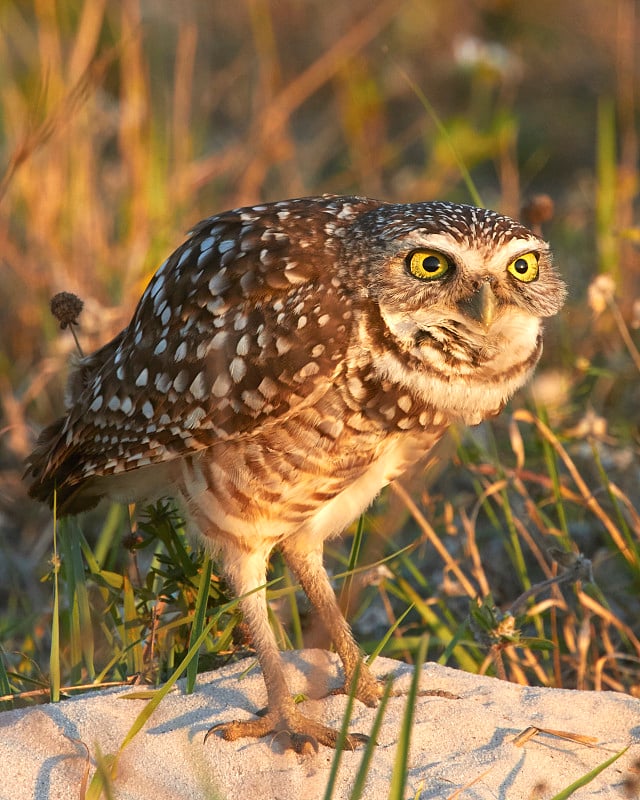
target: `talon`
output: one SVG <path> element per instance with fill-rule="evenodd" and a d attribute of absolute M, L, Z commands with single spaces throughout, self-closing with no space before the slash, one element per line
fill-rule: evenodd
<path fill-rule="evenodd" d="M 291 747 L 300 755 L 311 755 L 319 752 L 319 745 L 316 738 L 307 734 L 294 732 L 290 734 Z"/>
<path fill-rule="evenodd" d="M 224 729 L 226 725 L 225 723 L 221 723 L 213 726 L 209 728 L 206 732 L 204 737 L 203 744 L 207 741 L 208 737 L 213 733 L 221 729 L 223 738 L 227 738 L 225 736 Z"/>
<path fill-rule="evenodd" d="M 259 738 L 265 736 L 274 730 L 268 719 L 264 717 L 256 720 L 235 720 L 224 723 L 219 723 L 211 727 L 205 735 L 204 741 L 205 743 L 210 734 L 217 732 L 221 733 L 223 739 L 227 741 L 232 741 L 247 736 Z"/>

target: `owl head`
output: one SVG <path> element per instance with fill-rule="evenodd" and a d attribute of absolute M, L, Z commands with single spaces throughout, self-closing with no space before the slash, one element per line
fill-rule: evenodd
<path fill-rule="evenodd" d="M 345 245 L 354 249 L 354 257 L 346 260 L 362 271 L 361 284 L 378 309 L 388 343 L 393 343 L 379 363 L 379 368 L 386 376 L 412 386 L 421 386 L 426 397 L 437 395 L 437 403 L 449 405 L 464 422 L 473 423 L 494 410 L 498 411 L 511 394 L 526 380 L 542 353 L 542 320 L 557 313 L 563 305 L 567 289 L 554 268 L 549 245 L 517 221 L 495 212 L 466 205 L 436 202 L 385 206 L 359 216 Z"/>

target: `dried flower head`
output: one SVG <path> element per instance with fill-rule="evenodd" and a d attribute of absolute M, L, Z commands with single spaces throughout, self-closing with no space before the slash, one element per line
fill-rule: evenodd
<path fill-rule="evenodd" d="M 83 308 L 84 304 L 82 300 L 75 294 L 68 292 L 60 292 L 53 296 L 50 302 L 50 309 L 52 314 L 60 323 L 61 330 L 70 325 L 78 324 L 78 318 Z"/>
<path fill-rule="evenodd" d="M 591 438 L 602 441 L 608 440 L 608 424 L 606 419 L 598 414 L 590 407 L 574 427 L 566 431 L 566 435 L 580 439 Z"/>
<path fill-rule="evenodd" d="M 602 274 L 596 277 L 591 283 L 588 289 L 588 302 L 590 307 L 596 316 L 604 312 L 613 300 L 615 293 L 615 281 L 610 275 Z"/>
<path fill-rule="evenodd" d="M 523 221 L 531 227 L 534 231 L 538 231 L 541 225 L 551 220 L 554 215 L 554 203 L 551 197 L 546 194 L 539 194 L 532 197 L 527 204 L 523 207 L 521 212 Z"/>

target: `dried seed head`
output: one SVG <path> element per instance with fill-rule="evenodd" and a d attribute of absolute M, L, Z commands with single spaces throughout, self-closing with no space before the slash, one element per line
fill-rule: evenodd
<path fill-rule="evenodd" d="M 52 314 L 60 323 L 61 329 L 65 329 L 69 325 L 78 324 L 78 318 L 83 308 L 84 304 L 82 300 L 75 294 L 68 292 L 60 292 L 53 296 L 50 302 L 50 309 Z"/>
<path fill-rule="evenodd" d="M 607 274 L 599 274 L 591 283 L 588 288 L 588 302 L 591 309 L 595 316 L 600 316 L 614 299 L 616 286 L 613 278 Z"/>
<path fill-rule="evenodd" d="M 542 224 L 551 220 L 554 215 L 554 203 L 551 197 L 546 194 L 539 194 L 532 197 L 526 205 L 522 209 L 522 217 L 524 222 L 537 232 Z"/>

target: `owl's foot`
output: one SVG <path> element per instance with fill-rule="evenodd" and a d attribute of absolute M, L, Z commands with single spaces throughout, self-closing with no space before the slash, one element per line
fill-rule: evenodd
<path fill-rule="evenodd" d="M 264 716 L 250 720 L 237 720 L 212 726 L 205 735 L 205 741 L 213 732 L 219 732 L 225 740 L 230 741 L 245 737 L 260 738 L 271 734 L 275 738 L 281 739 L 285 749 L 292 749 L 299 754 L 308 755 L 318 751 L 319 744 L 335 748 L 339 735 L 338 731 L 308 718 L 294 708 L 283 714 L 280 710 L 268 711 Z M 345 742 L 345 749 L 354 750 L 360 744 L 366 743 L 370 737 L 359 733 L 347 734 Z"/>

